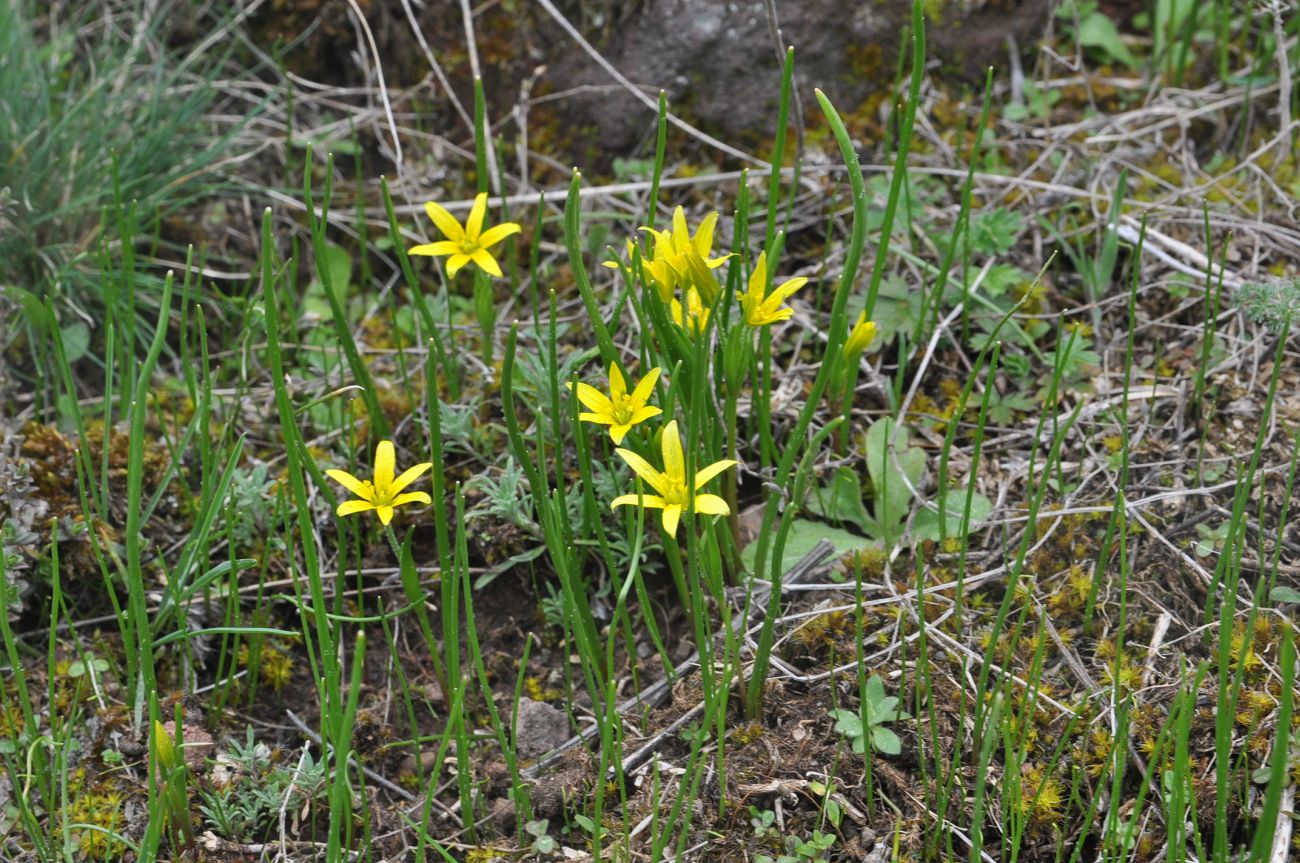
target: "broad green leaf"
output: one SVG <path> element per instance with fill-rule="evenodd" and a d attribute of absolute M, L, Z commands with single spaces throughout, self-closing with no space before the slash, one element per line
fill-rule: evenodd
<path fill-rule="evenodd" d="M 353 265 L 352 256 L 346 249 L 334 244 L 325 244 L 325 260 L 322 265 L 329 271 L 332 288 L 341 295 L 345 292 L 350 283 Z"/>
<path fill-rule="evenodd" d="M 872 745 L 876 751 L 886 755 L 899 755 L 901 751 L 901 742 L 896 733 L 889 729 L 879 725 L 872 728 Z"/>
<path fill-rule="evenodd" d="M 909 286 L 900 279 L 891 276 L 884 279 L 880 287 L 872 317 L 877 326 L 877 336 L 869 352 L 889 343 L 898 332 L 912 333 L 921 315 L 922 292 L 910 290 Z M 850 321 L 855 320 L 863 304 L 850 303 L 847 310 Z"/>
<path fill-rule="evenodd" d="M 1112 59 L 1130 67 L 1137 66 L 1137 59 L 1124 43 L 1116 26 L 1111 19 L 1099 11 L 1095 11 L 1080 21 L 1077 36 L 1077 40 L 1081 46 L 1098 49 L 1108 55 Z"/>
<path fill-rule="evenodd" d="M 29 325 L 34 328 L 44 330 L 49 322 L 49 317 L 42 301 L 35 293 L 14 285 L 5 285 L 0 290 L 9 295 L 17 298 Z"/>
<path fill-rule="evenodd" d="M 874 705 L 881 703 L 886 697 L 885 689 L 883 680 L 878 676 L 873 674 L 866 682 L 865 693 L 868 703 Z"/>
<path fill-rule="evenodd" d="M 1272 589 L 1269 594 L 1270 602 L 1275 604 L 1280 603 L 1300 603 L 1300 590 L 1287 586 L 1277 586 Z"/>
<path fill-rule="evenodd" d="M 905 426 L 894 437 L 895 421 L 890 417 L 872 423 L 865 436 L 865 444 L 868 470 L 873 486 L 873 512 L 887 546 L 896 542 L 902 533 L 902 525 L 911 509 L 912 489 L 919 483 L 925 467 L 925 453 L 909 445 L 910 436 Z"/>
<path fill-rule="evenodd" d="M 840 556 L 865 548 L 874 544 L 870 539 L 856 535 L 842 529 L 821 522 L 804 519 L 797 519 L 792 523 L 783 552 L 781 566 L 783 572 L 787 571 L 813 549 L 820 540 L 825 539 L 831 542 L 835 549 L 835 553 Z M 757 542 L 749 544 L 742 552 L 742 560 L 748 569 L 753 569 L 757 548 Z"/>
<path fill-rule="evenodd" d="M 90 328 L 84 321 L 78 320 L 61 327 L 60 330 L 67 361 L 70 365 L 75 363 L 87 354 L 90 342 Z"/>
<path fill-rule="evenodd" d="M 927 504 L 917 515 L 913 524 L 913 535 L 918 542 L 928 540 L 937 542 L 940 538 L 939 509 L 944 511 L 947 537 L 959 536 L 967 493 L 967 489 L 954 489 L 948 491 L 943 502 Z M 987 497 L 975 491 L 971 496 L 969 529 L 973 529 L 987 519 L 992 511 L 992 504 Z"/>
<path fill-rule="evenodd" d="M 864 494 L 857 474 L 849 467 L 839 467 L 828 483 L 815 491 L 807 502 L 808 511 L 829 520 L 853 524 L 865 531 L 871 531 L 874 525 L 872 520 L 863 503 Z"/>

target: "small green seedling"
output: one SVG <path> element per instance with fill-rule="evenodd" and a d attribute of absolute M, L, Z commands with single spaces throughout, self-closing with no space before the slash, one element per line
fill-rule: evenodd
<path fill-rule="evenodd" d="M 1198 557 L 1208 557 L 1222 548 L 1231 526 L 1230 522 L 1224 522 L 1212 528 L 1203 523 L 1195 525 L 1198 538 L 1194 543 L 1194 551 Z"/>
<path fill-rule="evenodd" d="M 840 708 L 829 713 L 836 721 L 834 729 L 851 739 L 853 753 L 865 755 L 868 738 L 874 751 L 886 755 L 899 755 L 901 751 L 901 741 L 895 732 L 884 725 L 898 717 L 898 697 L 886 696 L 883 680 L 875 674 L 868 679 L 866 687 L 866 700 L 862 714 Z"/>
<path fill-rule="evenodd" d="M 834 798 L 835 793 L 837 789 L 835 783 L 824 783 L 816 781 L 810 781 L 807 788 L 822 800 L 822 811 L 827 821 L 838 830 L 843 817 L 843 809 Z"/>
<path fill-rule="evenodd" d="M 108 671 L 109 667 L 108 661 L 101 658 L 96 657 L 92 654 L 87 654 L 86 661 L 80 660 L 73 661 L 69 667 L 66 673 L 69 678 L 75 679 L 84 676 L 87 672 L 88 668 L 93 670 L 97 675 Z"/>
<path fill-rule="evenodd" d="M 534 838 L 530 846 L 531 851 L 538 854 L 551 854 L 557 850 L 558 844 L 555 839 L 548 834 L 549 823 L 548 819 L 528 821 L 524 826 L 525 832 Z"/>
<path fill-rule="evenodd" d="M 763 838 L 777 831 L 774 826 L 775 814 L 771 809 L 760 809 L 752 805 L 748 809 L 750 816 L 750 823 L 753 828 L 755 838 Z"/>
<path fill-rule="evenodd" d="M 814 830 L 812 838 L 807 840 L 801 839 L 797 836 L 789 836 L 784 839 L 787 853 L 775 858 L 765 855 L 759 855 L 754 858 L 759 863 L 822 863 L 826 859 L 821 855 L 835 843 L 836 837 L 833 833 L 829 834 Z"/>

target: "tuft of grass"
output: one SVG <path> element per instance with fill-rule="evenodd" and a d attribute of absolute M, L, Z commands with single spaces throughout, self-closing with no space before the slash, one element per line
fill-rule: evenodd
<path fill-rule="evenodd" d="M 71 17 L 60 17 L 44 3 L 15 0 L 0 8 L 0 89 L 6 95 L 0 102 L 0 284 L 21 309 L 29 346 L 39 361 L 42 330 L 53 323 L 65 330 L 72 363 L 88 353 L 92 333 L 109 321 L 119 321 L 119 336 L 128 352 L 143 354 L 147 347 L 143 322 L 156 318 L 161 279 L 136 259 L 135 238 L 149 238 L 151 249 L 184 247 L 165 227 L 163 222 L 214 189 L 206 174 L 229 148 L 231 132 L 219 134 L 205 118 L 216 100 L 216 80 L 226 58 L 215 52 L 182 59 L 166 48 L 168 15 L 141 16 L 132 28 L 120 28 L 101 4 L 73 4 Z M 43 308 L 45 299 L 53 301 L 53 321 Z"/>

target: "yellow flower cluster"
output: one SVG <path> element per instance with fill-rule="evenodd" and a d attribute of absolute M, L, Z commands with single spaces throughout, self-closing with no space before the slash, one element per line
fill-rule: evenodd
<path fill-rule="evenodd" d="M 704 486 L 714 477 L 737 463 L 733 460 L 718 461 L 697 471 L 688 479 L 683 447 L 675 419 L 663 426 L 659 434 L 664 468 L 661 472 L 635 451 L 620 446 L 616 451 L 638 476 L 648 484 L 655 494 L 634 493 L 620 496 L 610 503 L 613 508 L 634 503 L 648 509 L 662 509 L 662 524 L 665 532 L 675 537 L 681 516 L 690 511 L 708 515 L 730 515 L 730 507 L 717 495 L 702 493 Z M 606 395 L 593 386 L 581 382 L 571 388 L 588 411 L 579 414 L 579 420 L 609 426 L 610 438 L 619 445 L 633 426 L 662 413 L 661 408 L 647 404 L 662 370 L 658 366 L 652 369 L 628 392 L 623 374 L 615 363 L 609 370 L 610 395 Z"/>
<path fill-rule="evenodd" d="M 663 470 L 623 443 L 631 428 L 664 412 L 649 402 L 663 369 L 651 368 L 630 391 L 620 366 L 612 364 L 608 372 L 609 394 L 583 382 L 569 385 L 586 410 L 578 415 L 581 421 L 607 426 L 617 453 L 654 492 L 625 494 L 612 501 L 611 506 L 637 505 L 662 511 L 663 530 L 674 538 L 683 514 L 730 515 L 730 507 L 722 497 L 702 491 L 708 482 L 739 463 L 731 459 L 716 461 L 689 474 L 677 421 L 669 420 L 657 434 Z M 675 208 L 669 229 L 642 228 L 651 238 L 640 259 L 644 272 L 658 299 L 668 307 L 674 322 L 692 335 L 704 332 L 721 288 L 712 273 L 732 256 L 711 256 L 718 212 L 708 213 L 692 234 L 681 206 Z M 522 228 L 510 221 L 485 229 L 487 194 L 477 195 L 464 225 L 436 202 L 425 203 L 426 213 L 446 239 L 412 247 L 407 254 L 444 257 L 449 279 L 471 262 L 492 277 L 504 275 L 491 249 Z M 424 462 L 397 474 L 393 441 L 384 440 L 377 446 L 372 480 L 362 480 L 341 469 L 326 470 L 326 474 L 357 497 L 338 505 L 339 517 L 373 510 L 387 528 L 397 507 L 411 503 L 431 503 L 429 494 L 405 489 L 433 466 Z M 792 318 L 793 310 L 784 303 L 809 281 L 804 277 L 791 278 L 770 290 L 767 250 L 759 253 L 744 291 L 736 291 L 743 324 L 755 329 Z M 851 362 L 867 348 L 876 335 L 876 324 L 862 316 L 857 320 L 842 350 Z M 637 248 L 630 239 L 627 244 L 629 258 L 636 256 Z M 605 265 L 620 268 L 615 261 Z"/>
<path fill-rule="evenodd" d="M 717 298 L 719 287 L 711 272 L 723 265 L 732 255 L 712 257 L 713 240 L 718 217 L 716 210 L 707 214 L 692 235 L 682 207 L 674 209 L 671 227 L 665 230 L 642 227 L 651 237 L 650 247 L 641 258 L 641 264 L 647 279 L 660 301 L 669 306 L 673 321 L 693 335 L 703 332 L 707 327 L 710 309 Z M 735 293 L 741 304 L 744 323 L 756 328 L 791 318 L 794 311 L 783 304 L 809 280 L 804 277 L 790 278 L 769 294 L 767 254 L 763 251 L 756 260 L 745 291 Z M 630 238 L 626 245 L 629 261 L 637 249 Z M 608 260 L 604 266 L 617 269 L 622 265 Z"/>

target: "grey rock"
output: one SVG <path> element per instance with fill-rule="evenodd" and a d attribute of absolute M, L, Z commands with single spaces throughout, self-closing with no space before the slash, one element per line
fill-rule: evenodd
<path fill-rule="evenodd" d="M 851 111 L 876 90 L 892 84 L 905 29 L 911 24 L 911 3 L 900 0 L 870 0 L 856 3 L 839 0 L 776 0 L 782 47 L 774 40 L 764 0 L 646 0 L 605 35 L 587 34 L 607 61 L 654 99 L 663 88 L 673 111 L 713 132 L 728 136 L 771 135 L 777 114 L 784 46 L 795 46 L 795 81 L 806 111 L 815 112 L 811 88 L 822 88 L 841 111 Z M 1006 69 L 1008 57 L 1007 36 L 1014 37 L 1019 48 L 1032 50 L 1049 12 L 1048 0 L 949 0 L 927 24 L 928 58 L 978 83 L 988 66 Z M 555 93 L 583 87 L 558 108 L 568 124 L 591 126 L 603 151 L 624 151 L 653 134 L 656 114 L 614 83 L 609 74 L 565 35 L 557 33 L 543 80 Z"/>
<path fill-rule="evenodd" d="M 569 720 L 565 712 L 549 704 L 521 697 L 518 710 L 517 749 L 520 759 L 530 760 L 538 758 L 565 742 L 570 737 Z"/>

